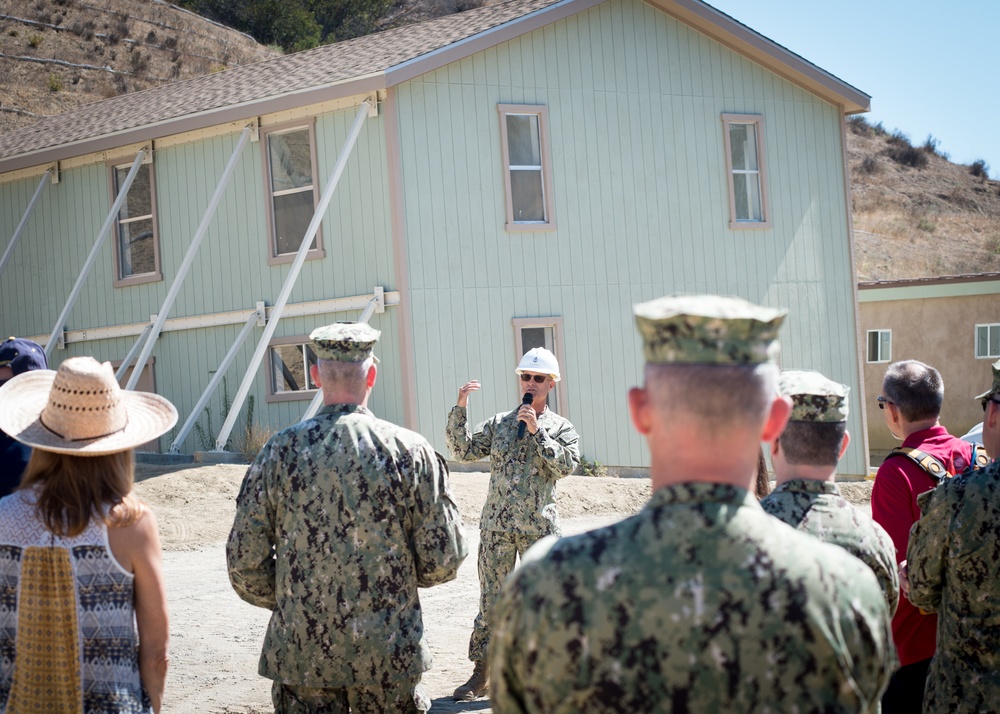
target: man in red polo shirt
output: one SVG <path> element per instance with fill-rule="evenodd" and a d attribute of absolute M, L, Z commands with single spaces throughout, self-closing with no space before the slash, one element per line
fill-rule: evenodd
<path fill-rule="evenodd" d="M 903 448 L 915 448 L 938 459 L 952 475 L 965 470 L 972 460 L 971 445 L 949 434 L 938 422 L 944 393 L 941 375 L 935 368 L 914 360 L 892 363 L 886 371 L 878 401 L 892 436 L 903 441 Z M 935 652 L 937 615 L 923 613 L 901 594 L 898 608 L 892 620 L 892 632 L 901 666 L 893 676 L 882 700 L 882 714 L 921 712 L 928 665 Z M 878 470 L 872 493 L 872 516 L 889 534 L 895 544 L 897 564 L 905 559 L 911 526 L 921 517 L 917 496 L 935 487 L 939 481 L 905 454 L 895 453 L 887 458 Z"/>

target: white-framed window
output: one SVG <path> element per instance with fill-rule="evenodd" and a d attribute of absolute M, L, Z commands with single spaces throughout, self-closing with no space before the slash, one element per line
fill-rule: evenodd
<path fill-rule="evenodd" d="M 977 359 L 995 359 L 1000 357 L 1000 324 L 995 323 L 993 324 L 976 324 L 976 334 L 975 355 Z"/>
<path fill-rule="evenodd" d="M 891 361 L 891 347 L 892 343 L 891 336 L 891 330 L 885 329 L 867 330 L 867 352 L 866 361 L 869 363 L 883 363 Z"/>
<path fill-rule="evenodd" d="M 759 115 L 739 114 L 722 114 L 729 189 L 730 213 L 730 229 L 758 229 L 771 227 L 771 219 L 769 211 L 765 165 L 763 117 Z"/>
<path fill-rule="evenodd" d="M 266 190 L 267 194 L 266 208 L 269 240 L 268 264 L 292 262 L 314 214 L 319 197 L 314 125 L 310 124 L 272 127 L 262 131 Z M 308 259 L 323 258 L 321 231 L 317 231 L 307 255 Z"/>
<path fill-rule="evenodd" d="M 115 220 L 114 230 L 115 244 L 113 249 L 115 270 L 114 287 L 123 287 L 162 280 L 156 212 L 155 179 L 152 162 L 141 164 Z M 116 200 L 132 166 L 131 162 L 124 164 L 109 164 L 109 177 L 112 203 Z"/>
<path fill-rule="evenodd" d="M 316 364 L 317 359 L 307 335 L 274 339 L 269 344 L 266 361 L 268 376 L 266 402 L 311 400 L 318 389 L 310 374 L 310 367 Z"/>
<path fill-rule="evenodd" d="M 506 193 L 506 231 L 555 230 L 549 148 L 547 110 L 545 106 L 499 104 L 498 109 L 500 116 L 503 168 Z"/>
<path fill-rule="evenodd" d="M 563 317 L 536 317 L 534 318 L 514 318 L 512 322 L 515 334 L 515 364 L 519 363 L 522 356 L 531 349 L 538 347 L 544 347 L 555 354 L 559 364 L 561 379 L 549 394 L 547 403 L 550 409 L 563 416 L 568 418 L 569 407 L 565 389 L 566 367 L 563 351 Z"/>

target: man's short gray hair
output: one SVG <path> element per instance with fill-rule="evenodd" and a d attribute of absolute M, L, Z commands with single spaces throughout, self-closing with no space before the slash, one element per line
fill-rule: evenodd
<path fill-rule="evenodd" d="M 366 381 L 368 369 L 373 363 L 374 359 L 370 357 L 362 362 L 354 362 L 337 360 L 317 359 L 317 365 L 319 374 L 322 384 L 333 390 L 358 394 L 362 398 L 366 388 Z"/>
<path fill-rule="evenodd" d="M 906 360 L 891 364 L 887 369 L 882 386 L 883 395 L 890 402 L 897 406 L 905 420 L 909 422 L 923 421 L 929 419 L 935 419 L 939 417 L 944 395 L 944 387 L 940 373 L 935 368 L 915 360 Z"/>
<path fill-rule="evenodd" d="M 789 421 L 778 440 L 785 459 L 790 465 L 827 466 L 835 467 L 839 462 L 840 450 L 846 430 L 846 422 L 823 422 Z"/>
<path fill-rule="evenodd" d="M 753 365 L 714 365 L 669 363 L 663 364 L 647 363 L 645 370 L 646 386 L 650 393 L 654 405 L 670 418 L 695 419 L 702 423 L 706 429 L 722 431 L 733 427 L 763 424 L 768 415 L 775 396 L 778 373 L 776 365 L 769 363 Z"/>

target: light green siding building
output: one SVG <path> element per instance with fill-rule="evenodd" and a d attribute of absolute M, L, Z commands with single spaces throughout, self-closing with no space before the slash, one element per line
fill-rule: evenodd
<path fill-rule="evenodd" d="M 119 216 L 65 324 L 66 347 L 52 351 L 54 360 L 85 353 L 120 361 L 162 306 L 245 125 L 259 140 L 245 147 L 155 346 L 146 376 L 188 416 L 258 302 L 275 305 L 292 265 L 289 245 L 297 246 L 355 123 L 365 117 L 319 231 L 272 335 L 257 326 L 226 372 L 230 397 L 246 372 L 257 419 L 277 429 L 302 417 L 312 395 L 301 374 L 302 344 L 311 328 L 335 320 L 358 319 L 378 288 L 385 294 L 369 321 L 383 333 L 375 412 L 422 432 L 442 451 L 445 419 L 462 382 L 478 377 L 484 386 L 470 401 L 471 419 L 482 419 L 518 403 L 513 369 L 522 350 L 545 343 L 559 355 L 564 376 L 554 406 L 579 428 L 584 456 L 629 472 L 649 465 L 645 447 L 628 422 L 625 393 L 641 380 L 642 358 L 631 315 L 631 304 L 673 292 L 717 292 L 790 309 L 782 334 L 783 366 L 816 369 L 862 392 L 844 140 L 844 116 L 867 110 L 869 97 L 698 0 L 532 0 L 509 2 L 92 105 L 0 138 L 0 236 L 13 236 L 47 167 L 60 179 L 44 188 L 0 280 L 0 298 L 19 307 L 0 318 L 7 333 L 48 339 L 116 194 L 111 165 L 123 176 L 141 147 L 152 151 L 153 199 L 127 201 L 137 227 L 153 202 L 158 262 L 129 243 L 128 216 Z M 863 475 L 868 464 L 865 439 L 856 440 L 841 467 L 844 474 Z M 115 245 L 146 269 L 146 277 L 123 276 Z M 254 344 L 264 336 L 270 346 L 260 367 L 253 364 Z M 222 394 L 209 401 L 216 431 L 221 424 Z M 187 453 L 204 448 L 194 432 L 178 448 Z M 849 429 L 863 435 L 862 410 L 855 410 Z"/>

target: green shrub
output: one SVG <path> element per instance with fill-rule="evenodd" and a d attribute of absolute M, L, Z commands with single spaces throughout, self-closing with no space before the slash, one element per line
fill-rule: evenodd
<path fill-rule="evenodd" d="M 933 135 L 929 134 L 927 138 L 921 148 L 927 153 L 937 155 L 940 142 Z"/>
<path fill-rule="evenodd" d="M 918 222 L 917 227 L 918 229 L 929 233 L 933 233 L 936 228 L 936 224 L 925 217 L 921 217 Z"/>
<path fill-rule="evenodd" d="M 927 166 L 929 161 L 926 152 L 912 146 L 906 137 L 897 132 L 889 141 L 890 146 L 886 151 L 887 155 L 894 161 L 899 164 L 919 169 Z"/>
<path fill-rule="evenodd" d="M 50 73 L 47 79 L 47 87 L 52 92 L 59 92 L 64 88 L 64 84 L 62 78 L 53 73 Z"/>
<path fill-rule="evenodd" d="M 878 161 L 875 156 L 867 156 L 862 162 L 859 169 L 862 174 L 874 175 L 878 173 L 880 169 Z"/>
<path fill-rule="evenodd" d="M 43 38 L 40 34 L 30 34 L 27 38 L 28 45 L 32 48 L 37 48 L 42 44 Z"/>
<path fill-rule="evenodd" d="M 865 117 L 859 114 L 860 115 L 853 115 L 848 118 L 848 126 L 853 133 L 863 136 L 870 136 L 873 132 L 871 126 Z"/>
<path fill-rule="evenodd" d="M 610 475 L 606 466 L 595 460 L 592 461 L 582 457 L 578 468 L 580 475 L 594 477 L 606 477 Z"/>
<path fill-rule="evenodd" d="M 987 163 L 983 159 L 979 159 L 970 164 L 970 173 L 974 176 L 979 178 L 988 179 L 989 177 L 988 173 L 989 167 Z"/>

